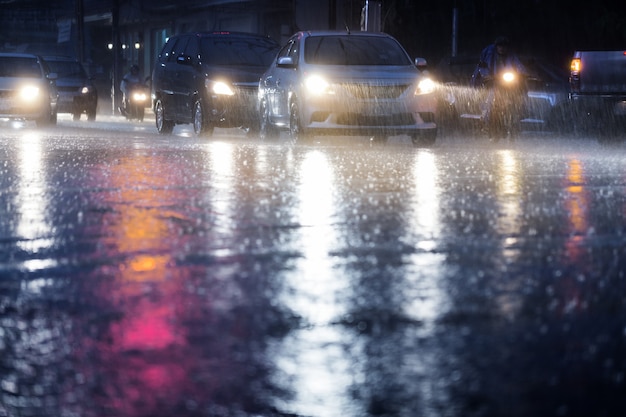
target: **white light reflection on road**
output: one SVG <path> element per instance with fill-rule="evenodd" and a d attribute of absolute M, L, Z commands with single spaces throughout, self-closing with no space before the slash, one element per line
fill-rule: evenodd
<path fill-rule="evenodd" d="M 300 242 L 298 247 L 301 252 L 301 257 L 287 284 L 288 288 L 284 301 L 287 306 L 301 316 L 308 326 L 300 331 L 291 333 L 282 343 L 276 365 L 288 379 L 294 396 L 291 402 L 282 406 L 296 414 L 320 417 L 341 415 L 342 403 L 347 396 L 348 387 L 352 381 L 350 365 L 342 348 L 340 327 L 331 325 L 342 313 L 337 295 L 343 290 L 348 280 L 339 276 L 335 270 L 331 254 L 336 237 L 334 222 L 336 207 L 334 199 L 334 178 L 331 164 L 327 160 L 326 155 L 318 151 L 310 151 L 305 155 L 300 168 L 299 205 Z"/>
<path fill-rule="evenodd" d="M 17 185 L 17 194 L 15 198 L 15 206 L 19 213 L 16 233 L 19 240 L 17 244 L 24 251 L 35 254 L 53 245 L 52 229 L 47 214 L 49 203 L 49 196 L 47 192 L 46 175 L 43 159 L 42 138 L 38 132 L 25 133 L 20 139 L 19 170 L 19 181 Z M 33 270 L 53 266 L 50 260 L 30 260 L 25 265 L 29 270 Z"/>
<path fill-rule="evenodd" d="M 519 252 L 513 249 L 517 241 L 520 230 L 522 211 L 520 205 L 521 199 L 521 176 L 519 164 L 512 150 L 503 150 L 498 153 L 497 193 L 499 208 L 499 214 L 497 218 L 497 232 L 505 237 L 505 255 L 512 257 Z"/>
<path fill-rule="evenodd" d="M 406 277 L 405 295 L 406 299 L 405 311 L 406 315 L 420 322 L 421 326 L 413 327 L 406 331 L 414 330 L 418 335 L 407 335 L 407 339 L 417 338 L 427 340 L 435 337 L 437 321 L 451 306 L 446 289 L 446 258 L 440 249 L 442 234 L 442 190 L 440 184 L 440 170 L 437 164 L 437 158 L 430 150 L 421 150 L 415 155 L 413 169 L 414 195 L 411 211 L 413 215 L 410 225 L 411 231 L 408 235 L 415 239 L 416 252 L 411 254 L 410 264 L 412 268 Z M 420 410 L 414 410 L 416 414 L 427 417 L 439 415 L 435 405 L 447 402 L 445 390 L 436 389 L 437 382 L 443 379 L 446 371 L 441 368 L 441 358 L 430 349 L 418 349 L 402 358 L 407 375 L 419 375 L 423 383 L 419 384 L 420 399 Z"/>
<path fill-rule="evenodd" d="M 416 155 L 413 170 L 415 188 L 414 190 L 415 196 L 412 210 L 414 214 L 411 226 L 413 233 L 409 234 L 417 241 L 413 243 L 418 251 L 410 256 L 415 273 L 410 274 L 407 278 L 411 282 L 406 287 L 414 289 L 419 292 L 407 298 L 413 302 L 408 306 L 408 314 L 423 322 L 426 328 L 432 330 L 433 322 L 445 307 L 443 296 L 438 278 L 442 277 L 445 257 L 437 251 L 442 228 L 440 215 L 441 211 L 441 190 L 439 184 L 439 172 L 435 157 L 430 151 L 422 150 Z"/>

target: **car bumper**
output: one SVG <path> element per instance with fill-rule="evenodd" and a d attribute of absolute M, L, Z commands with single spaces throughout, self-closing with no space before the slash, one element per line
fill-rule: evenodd
<path fill-rule="evenodd" d="M 36 119 L 44 117 L 50 114 L 50 104 L 43 102 L 39 102 L 27 105 L 17 100 L 12 99 L 0 98 L 0 119 Z"/>
<path fill-rule="evenodd" d="M 208 113 L 211 123 L 219 127 L 238 127 L 243 126 L 248 127 L 252 124 L 257 124 L 259 119 L 257 107 L 258 88 L 238 88 L 233 96 L 212 96 L 210 102 Z"/>
<path fill-rule="evenodd" d="M 435 121 L 436 109 L 436 99 L 434 95 L 426 95 L 412 97 L 405 100 L 310 100 L 301 104 L 303 128 L 310 133 L 317 133 L 367 135 L 398 135 L 402 134 L 413 135 L 438 128 Z"/>
<path fill-rule="evenodd" d="M 92 95 L 59 94 L 58 105 L 58 113 L 73 113 L 77 110 L 82 111 L 90 109 L 95 109 L 97 105 L 97 97 Z"/>

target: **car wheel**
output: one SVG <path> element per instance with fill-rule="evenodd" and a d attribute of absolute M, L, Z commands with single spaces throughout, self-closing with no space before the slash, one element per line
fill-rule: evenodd
<path fill-rule="evenodd" d="M 145 110 L 143 107 L 139 107 L 138 109 L 137 107 L 137 118 L 139 122 L 143 122 L 145 114 Z"/>
<path fill-rule="evenodd" d="M 57 124 L 57 112 L 49 109 L 49 113 L 48 113 L 44 116 L 35 120 L 36 125 L 39 127 L 43 127 Z"/>
<path fill-rule="evenodd" d="M 165 111 L 162 100 L 157 100 L 154 107 L 155 117 L 155 122 L 157 130 L 160 134 L 168 134 L 172 132 L 174 127 L 174 122 L 169 120 L 165 120 Z"/>
<path fill-rule="evenodd" d="M 96 117 L 96 108 L 92 108 L 94 109 L 88 109 L 87 112 L 87 120 L 90 121 L 95 121 Z"/>
<path fill-rule="evenodd" d="M 279 136 L 279 130 L 270 122 L 269 113 L 269 108 L 265 100 L 261 103 L 260 114 L 260 125 L 259 136 L 261 140 L 276 140 Z"/>
<path fill-rule="evenodd" d="M 411 137 L 413 145 L 417 147 L 430 146 L 434 144 L 436 140 L 437 133 L 437 129 L 430 129 L 417 134 L 416 134 Z"/>
<path fill-rule="evenodd" d="M 80 120 L 81 114 L 81 113 L 77 111 L 78 112 L 74 112 L 72 116 L 73 120 L 74 121 L 76 121 Z"/>
<path fill-rule="evenodd" d="M 290 127 L 289 132 L 292 143 L 305 143 L 310 141 L 310 136 L 304 129 L 302 125 L 301 115 L 298 104 L 294 102 L 290 108 Z"/>
<path fill-rule="evenodd" d="M 204 108 L 201 101 L 197 100 L 194 104 L 193 117 L 193 123 L 194 131 L 197 136 L 210 136 L 213 132 L 213 127 L 207 122 L 204 111 Z"/>

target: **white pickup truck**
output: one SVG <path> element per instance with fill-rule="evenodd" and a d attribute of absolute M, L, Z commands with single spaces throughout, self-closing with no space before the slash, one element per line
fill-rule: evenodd
<path fill-rule="evenodd" d="M 580 127 L 589 132 L 595 132 L 604 137 L 626 137 L 624 126 L 626 118 L 626 49 L 617 51 L 576 51 L 571 61 L 570 84 L 570 99 L 578 118 L 577 122 Z"/>

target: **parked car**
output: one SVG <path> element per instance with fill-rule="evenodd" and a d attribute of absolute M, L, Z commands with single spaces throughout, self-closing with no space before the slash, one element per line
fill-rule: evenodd
<path fill-rule="evenodd" d="M 48 65 L 51 71 L 57 74 L 57 78 L 56 83 L 59 94 L 58 109 L 58 113 L 69 113 L 73 115 L 73 120 L 79 120 L 83 113 L 87 115 L 87 119 L 91 121 L 95 120 L 98 100 L 98 95 L 97 90 L 82 64 L 77 60 L 71 57 L 53 56 L 44 56 L 44 59 Z"/>
<path fill-rule="evenodd" d="M 183 34 L 171 37 L 164 46 L 158 58 L 152 77 L 152 87 L 153 105 L 157 130 L 163 134 L 171 132 L 176 124 L 192 123 L 196 135 L 211 134 L 215 127 L 241 127 L 257 133 L 259 123 L 256 111 L 256 102 L 259 79 L 279 49 L 279 45 L 272 39 L 261 35 L 219 31 L 221 32 L 200 32 Z"/>
<path fill-rule="evenodd" d="M 433 82 L 421 72 L 398 41 L 388 34 L 368 32 L 308 31 L 295 33 L 288 41 L 259 82 L 259 112 L 261 120 L 261 137 L 266 138 L 277 137 L 281 130 L 288 130 L 292 141 L 305 140 L 316 134 L 330 134 L 368 136 L 378 141 L 384 141 L 391 135 L 409 135 L 415 144 L 431 144 L 436 140 L 437 128 L 435 121 L 436 104 Z"/>
<path fill-rule="evenodd" d="M 13 53 L 0 53 L 0 119 L 11 119 L 34 120 L 38 126 L 56 125 L 57 119 L 57 90 L 55 84 L 56 74 L 50 72 L 42 58 L 36 55 Z"/>
<path fill-rule="evenodd" d="M 528 71 L 530 75 L 526 80 L 527 91 L 524 106 L 526 111 L 521 120 L 521 130 L 538 130 L 564 132 L 572 129 L 572 113 L 569 95 L 568 72 L 538 57 L 520 56 L 520 59 Z M 470 55 L 445 58 L 434 70 L 436 78 L 440 85 L 439 92 L 439 123 L 442 128 L 448 128 L 465 130 L 480 127 L 482 111 L 487 95 L 486 90 L 470 87 L 471 76 L 479 60 L 478 56 Z"/>

